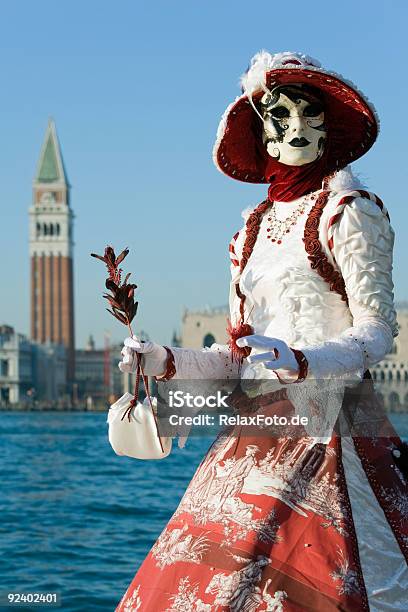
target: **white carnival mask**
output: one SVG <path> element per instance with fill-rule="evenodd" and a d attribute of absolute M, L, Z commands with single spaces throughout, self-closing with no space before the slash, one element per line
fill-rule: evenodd
<path fill-rule="evenodd" d="M 320 158 L 323 153 L 327 132 L 324 120 L 324 105 L 317 95 L 303 89 L 301 85 L 289 85 L 287 86 L 279 86 L 269 92 L 265 93 L 261 100 L 261 110 L 263 118 L 263 141 L 270 156 L 283 164 L 293 166 L 300 166 L 314 161 Z"/>

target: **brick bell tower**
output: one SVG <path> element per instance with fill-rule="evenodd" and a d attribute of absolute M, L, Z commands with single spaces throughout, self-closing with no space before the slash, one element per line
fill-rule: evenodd
<path fill-rule="evenodd" d="M 68 181 L 54 122 L 50 118 L 47 128 L 33 185 L 33 203 L 29 210 L 30 220 L 31 297 L 31 338 L 40 344 L 53 343 L 63 344 L 67 351 L 67 376 L 68 390 L 71 391 L 74 380 L 75 364 L 73 269 L 73 223 L 74 215 L 70 205 L 70 185 Z"/>

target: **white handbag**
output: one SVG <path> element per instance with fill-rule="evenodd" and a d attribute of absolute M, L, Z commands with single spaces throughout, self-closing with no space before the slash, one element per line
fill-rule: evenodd
<path fill-rule="evenodd" d="M 130 408 L 134 396 L 127 392 L 109 408 L 107 420 L 109 441 L 115 453 L 138 459 L 161 459 L 166 457 L 170 454 L 172 447 L 172 437 L 159 436 L 153 412 L 147 397 L 143 403 L 138 402 Z M 151 398 L 153 408 L 157 410 L 157 398 Z"/>

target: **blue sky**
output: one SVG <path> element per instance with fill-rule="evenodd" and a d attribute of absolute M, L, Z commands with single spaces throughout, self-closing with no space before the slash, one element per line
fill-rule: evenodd
<path fill-rule="evenodd" d="M 90 332 L 101 345 L 104 330 L 111 330 L 113 339 L 122 340 L 127 332 L 104 309 L 103 291 L 104 268 L 89 256 L 90 251 L 102 252 L 107 243 L 131 249 L 125 268 L 139 286 L 138 326 L 159 342 L 169 342 L 173 329 L 180 326 L 183 307 L 219 306 L 227 302 L 229 275 L 227 245 L 232 234 L 241 227 L 240 210 L 263 199 L 266 187 L 242 184 L 221 175 L 212 164 L 211 152 L 219 119 L 227 104 L 239 93 L 238 78 L 258 49 L 304 51 L 355 82 L 375 104 L 381 119 L 381 134 L 373 149 L 353 166 L 388 207 L 396 234 L 394 279 L 397 299 L 408 298 L 406 231 L 408 221 L 405 162 L 407 143 L 407 3 L 402 0 L 355 0 L 276 3 L 190 1 L 149 3 L 125 0 L 114 2 L 88 0 L 1 3 L 0 33 L 1 106 L 0 191 L 2 217 L 0 272 L 1 292 L 0 321 L 11 324 L 20 332 L 29 333 L 28 207 L 31 201 L 31 184 L 49 115 L 55 119 L 72 190 L 72 203 L 75 213 L 75 285 L 77 345 L 82 346 Z"/>

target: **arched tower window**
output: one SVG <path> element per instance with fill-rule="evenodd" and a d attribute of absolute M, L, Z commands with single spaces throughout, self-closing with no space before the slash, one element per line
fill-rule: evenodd
<path fill-rule="evenodd" d="M 56 235 L 59 236 L 60 234 L 60 225 L 58 222 L 56 225 Z"/>
<path fill-rule="evenodd" d="M 206 334 L 203 340 L 203 347 L 210 347 L 214 342 L 215 344 L 215 338 L 211 333 L 207 333 L 209 334 Z"/>
<path fill-rule="evenodd" d="M 41 224 L 37 222 L 36 226 L 37 234 L 37 235 L 41 235 Z"/>
<path fill-rule="evenodd" d="M 46 235 L 44 236 L 48 235 L 48 229 L 46 224 L 44 222 L 43 227 L 43 235 Z"/>
<path fill-rule="evenodd" d="M 50 235 L 53 236 L 54 232 L 54 225 L 51 223 L 49 227 Z"/>

